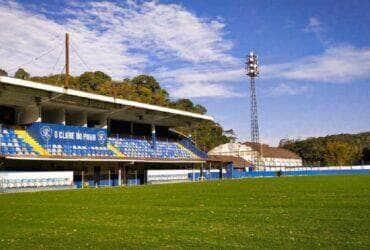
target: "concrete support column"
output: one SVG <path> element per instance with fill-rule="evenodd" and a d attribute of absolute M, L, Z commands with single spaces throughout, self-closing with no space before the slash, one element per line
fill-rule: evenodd
<path fill-rule="evenodd" d="M 156 129 L 154 124 L 152 124 L 151 127 L 151 136 L 152 146 L 154 150 L 156 147 Z"/>
<path fill-rule="evenodd" d="M 88 113 L 84 112 L 82 114 L 82 121 L 81 122 L 83 127 L 87 127 L 88 125 L 87 118 L 87 114 Z"/>
<path fill-rule="evenodd" d="M 55 123 L 61 124 L 63 125 L 67 124 L 65 122 L 65 109 L 61 108 L 62 109 L 57 109 L 55 113 L 55 117 L 56 121 Z"/>
<path fill-rule="evenodd" d="M 94 175 L 93 173 L 94 179 L 94 186 L 95 188 L 99 187 L 100 182 L 101 178 L 101 167 L 99 166 L 94 166 L 93 171 L 94 169 Z"/>
<path fill-rule="evenodd" d="M 203 167 L 203 163 L 201 163 L 200 172 L 200 180 L 203 180 L 204 175 L 204 171 L 203 173 L 204 170 Z"/>
<path fill-rule="evenodd" d="M 65 116 L 65 121 L 66 125 L 70 125 L 77 126 L 87 127 L 87 113 L 85 112 L 80 112 L 76 113 L 66 113 Z"/>
<path fill-rule="evenodd" d="M 222 180 L 223 178 L 223 172 L 222 174 L 223 168 L 223 163 L 221 163 L 219 171 L 219 179 Z"/>
<path fill-rule="evenodd" d="M 118 186 L 122 186 L 122 180 L 121 176 L 122 174 L 122 170 L 121 166 L 119 166 L 118 173 Z"/>
<path fill-rule="evenodd" d="M 108 186 L 111 186 L 111 171 L 112 170 L 108 169 Z"/>
<path fill-rule="evenodd" d="M 21 125 L 26 124 L 28 124 L 36 122 L 41 122 L 41 107 L 39 106 L 33 106 L 31 107 L 23 107 L 19 108 L 16 110 L 17 118 L 17 123 Z"/>
<path fill-rule="evenodd" d="M 108 115 L 106 114 L 100 114 L 98 117 L 99 124 L 98 126 L 103 129 L 107 129 L 108 127 Z"/>
<path fill-rule="evenodd" d="M 123 185 L 126 185 L 127 181 L 127 167 L 125 166 L 123 166 L 123 178 L 122 179 Z"/>
<path fill-rule="evenodd" d="M 195 176 L 194 165 L 192 165 L 192 179 L 193 183 L 195 180 Z"/>
<path fill-rule="evenodd" d="M 52 123 L 57 124 L 61 124 L 65 125 L 65 110 L 61 108 L 56 109 L 52 109 L 48 110 L 42 108 L 42 122 Z"/>
<path fill-rule="evenodd" d="M 35 122 L 42 122 L 41 109 L 42 108 L 40 108 L 38 116 Z"/>
<path fill-rule="evenodd" d="M 138 172 L 137 171 L 139 170 L 135 169 L 135 179 L 136 185 L 138 185 L 137 180 L 138 176 Z"/>
<path fill-rule="evenodd" d="M 81 185 L 82 183 L 81 188 L 84 188 L 84 170 L 82 170 L 81 173 Z"/>

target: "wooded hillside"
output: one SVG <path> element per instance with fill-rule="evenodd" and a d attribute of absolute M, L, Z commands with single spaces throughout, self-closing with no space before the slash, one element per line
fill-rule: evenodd
<path fill-rule="evenodd" d="M 303 140 L 281 140 L 279 146 L 297 153 L 303 160 L 306 165 L 320 165 L 324 166 L 333 165 L 343 165 L 366 164 L 370 164 L 370 132 L 363 132 L 365 133 L 351 134 L 342 134 L 325 136 L 325 137 L 310 138 Z"/>

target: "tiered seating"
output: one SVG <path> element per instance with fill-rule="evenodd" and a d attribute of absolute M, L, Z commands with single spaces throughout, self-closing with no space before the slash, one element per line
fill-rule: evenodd
<path fill-rule="evenodd" d="M 190 151 L 183 148 L 175 142 L 165 141 L 157 141 L 154 148 L 151 143 L 144 139 L 133 138 L 123 137 L 125 138 L 118 137 L 114 138 L 109 138 L 109 142 L 121 151 L 125 155 L 128 157 L 139 158 L 152 158 L 175 159 L 190 159 L 194 158 Z"/>
<path fill-rule="evenodd" d="M 189 151 L 182 148 L 175 142 L 163 141 L 157 141 L 156 145 L 156 149 L 153 155 L 157 158 L 182 158 L 186 159 L 189 158 L 194 158 L 190 152 Z"/>
<path fill-rule="evenodd" d="M 147 140 L 132 138 L 123 138 L 118 137 L 114 138 L 109 138 L 109 142 L 117 148 L 124 154 L 129 157 L 140 158 L 151 158 L 152 156 L 151 154 L 152 150 L 151 146 L 148 142 Z"/>
<path fill-rule="evenodd" d="M 100 147 L 96 146 L 73 145 L 68 145 L 53 144 L 49 145 L 43 145 L 46 150 L 53 156 L 70 156 L 91 157 L 110 157 L 114 156 L 114 153 L 105 146 Z"/>
<path fill-rule="evenodd" d="M 52 140 L 53 143 L 47 140 L 43 140 L 39 134 L 40 128 L 35 128 L 36 136 L 28 131 L 16 131 L 11 127 L 0 127 L 0 155 L 14 155 L 21 156 L 25 155 L 30 156 L 34 155 L 43 156 L 48 156 L 47 151 L 51 156 L 60 157 L 120 157 L 118 150 L 126 157 L 137 158 L 170 159 L 195 159 L 193 158 L 203 157 L 186 146 L 174 141 L 157 140 L 154 146 L 151 141 L 142 138 L 124 137 L 114 137 L 108 138 L 109 145 L 102 143 L 93 143 L 81 140 L 68 140 L 68 142 L 60 142 L 63 140 Z M 111 147 L 112 144 L 117 150 Z"/>
<path fill-rule="evenodd" d="M 1 154 L 4 155 L 37 155 L 37 154 L 30 145 L 26 143 L 23 139 L 16 134 L 13 128 L 9 127 L 2 127 L 0 130 L 0 136 Z"/>

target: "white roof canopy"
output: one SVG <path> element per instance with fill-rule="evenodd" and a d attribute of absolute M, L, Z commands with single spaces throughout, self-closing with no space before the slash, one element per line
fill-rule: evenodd
<path fill-rule="evenodd" d="M 60 107 L 77 111 L 84 111 L 88 110 L 93 113 L 106 113 L 111 118 L 131 121 L 135 121 L 137 116 L 141 116 L 140 121 L 144 123 L 150 123 L 171 126 L 177 126 L 183 124 L 205 120 L 214 121 L 213 117 L 204 115 L 165 107 L 143 103 L 101 95 L 70 89 L 66 89 L 62 87 L 18 79 L 4 76 L 0 76 L 1 91 L 0 100 L 0 105 L 25 106 L 29 106 L 35 103 L 36 98 L 40 99 L 43 107 Z"/>

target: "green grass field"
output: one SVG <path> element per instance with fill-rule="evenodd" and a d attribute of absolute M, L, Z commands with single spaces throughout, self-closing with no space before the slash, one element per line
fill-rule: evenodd
<path fill-rule="evenodd" d="M 124 188 L 114 188 L 8 194 L 0 195 L 0 248 L 142 248 L 238 248 L 242 247 L 255 248 L 370 248 L 370 175 L 357 176 L 297 177 L 233 180 L 213 182 L 158 185 Z"/>

